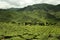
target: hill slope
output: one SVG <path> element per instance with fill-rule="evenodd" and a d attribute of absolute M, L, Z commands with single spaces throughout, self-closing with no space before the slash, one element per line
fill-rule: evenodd
<path fill-rule="evenodd" d="M 56 5 L 46 4 L 34 4 L 36 5 L 32 5 L 24 8 L 17 9 L 19 8 L 14 9 L 16 8 L 6 9 L 0 9 L 0 22 L 17 22 L 21 23 L 30 22 L 34 23 L 39 22 L 43 22 L 44 24 L 49 23 L 54 23 L 52 24 L 57 23 L 59 24 L 60 22 L 60 5 Z"/>

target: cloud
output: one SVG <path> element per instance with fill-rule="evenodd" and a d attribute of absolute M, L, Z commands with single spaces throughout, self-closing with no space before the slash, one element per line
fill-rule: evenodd
<path fill-rule="evenodd" d="M 0 8 L 5 8 L 18 7 L 24 7 L 28 5 L 31 5 L 41 3 L 45 3 L 52 4 L 57 5 L 55 4 L 60 4 L 60 0 L 0 0 Z"/>
<path fill-rule="evenodd" d="M 1 0 L 2 2 L 6 2 L 12 5 L 20 5 L 18 4 L 19 0 Z"/>
<path fill-rule="evenodd" d="M 53 4 L 56 5 L 60 3 L 60 0 L 44 0 L 43 3 Z"/>

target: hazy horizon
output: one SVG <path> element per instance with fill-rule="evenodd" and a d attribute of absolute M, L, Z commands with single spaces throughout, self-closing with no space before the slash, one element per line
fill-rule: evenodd
<path fill-rule="evenodd" d="M 29 5 L 37 4 L 44 3 L 51 4 L 55 5 L 60 4 L 60 0 L 0 0 L 0 9 L 13 8 L 22 8 Z"/>

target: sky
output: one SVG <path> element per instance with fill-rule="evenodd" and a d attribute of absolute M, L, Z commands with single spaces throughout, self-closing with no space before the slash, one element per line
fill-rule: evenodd
<path fill-rule="evenodd" d="M 26 6 L 36 4 L 43 3 L 54 4 L 55 5 L 60 4 L 60 0 L 0 0 L 0 8 L 4 9 L 9 8 L 22 8 Z"/>

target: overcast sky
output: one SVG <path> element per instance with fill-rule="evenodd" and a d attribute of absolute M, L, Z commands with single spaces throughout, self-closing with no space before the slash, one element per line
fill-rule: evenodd
<path fill-rule="evenodd" d="M 60 4 L 60 0 L 0 0 L 0 8 L 9 8 L 13 7 L 17 8 L 17 7 L 19 8 L 24 7 L 30 5 L 41 3 L 45 3 L 52 4 L 57 5 L 55 4 Z"/>

